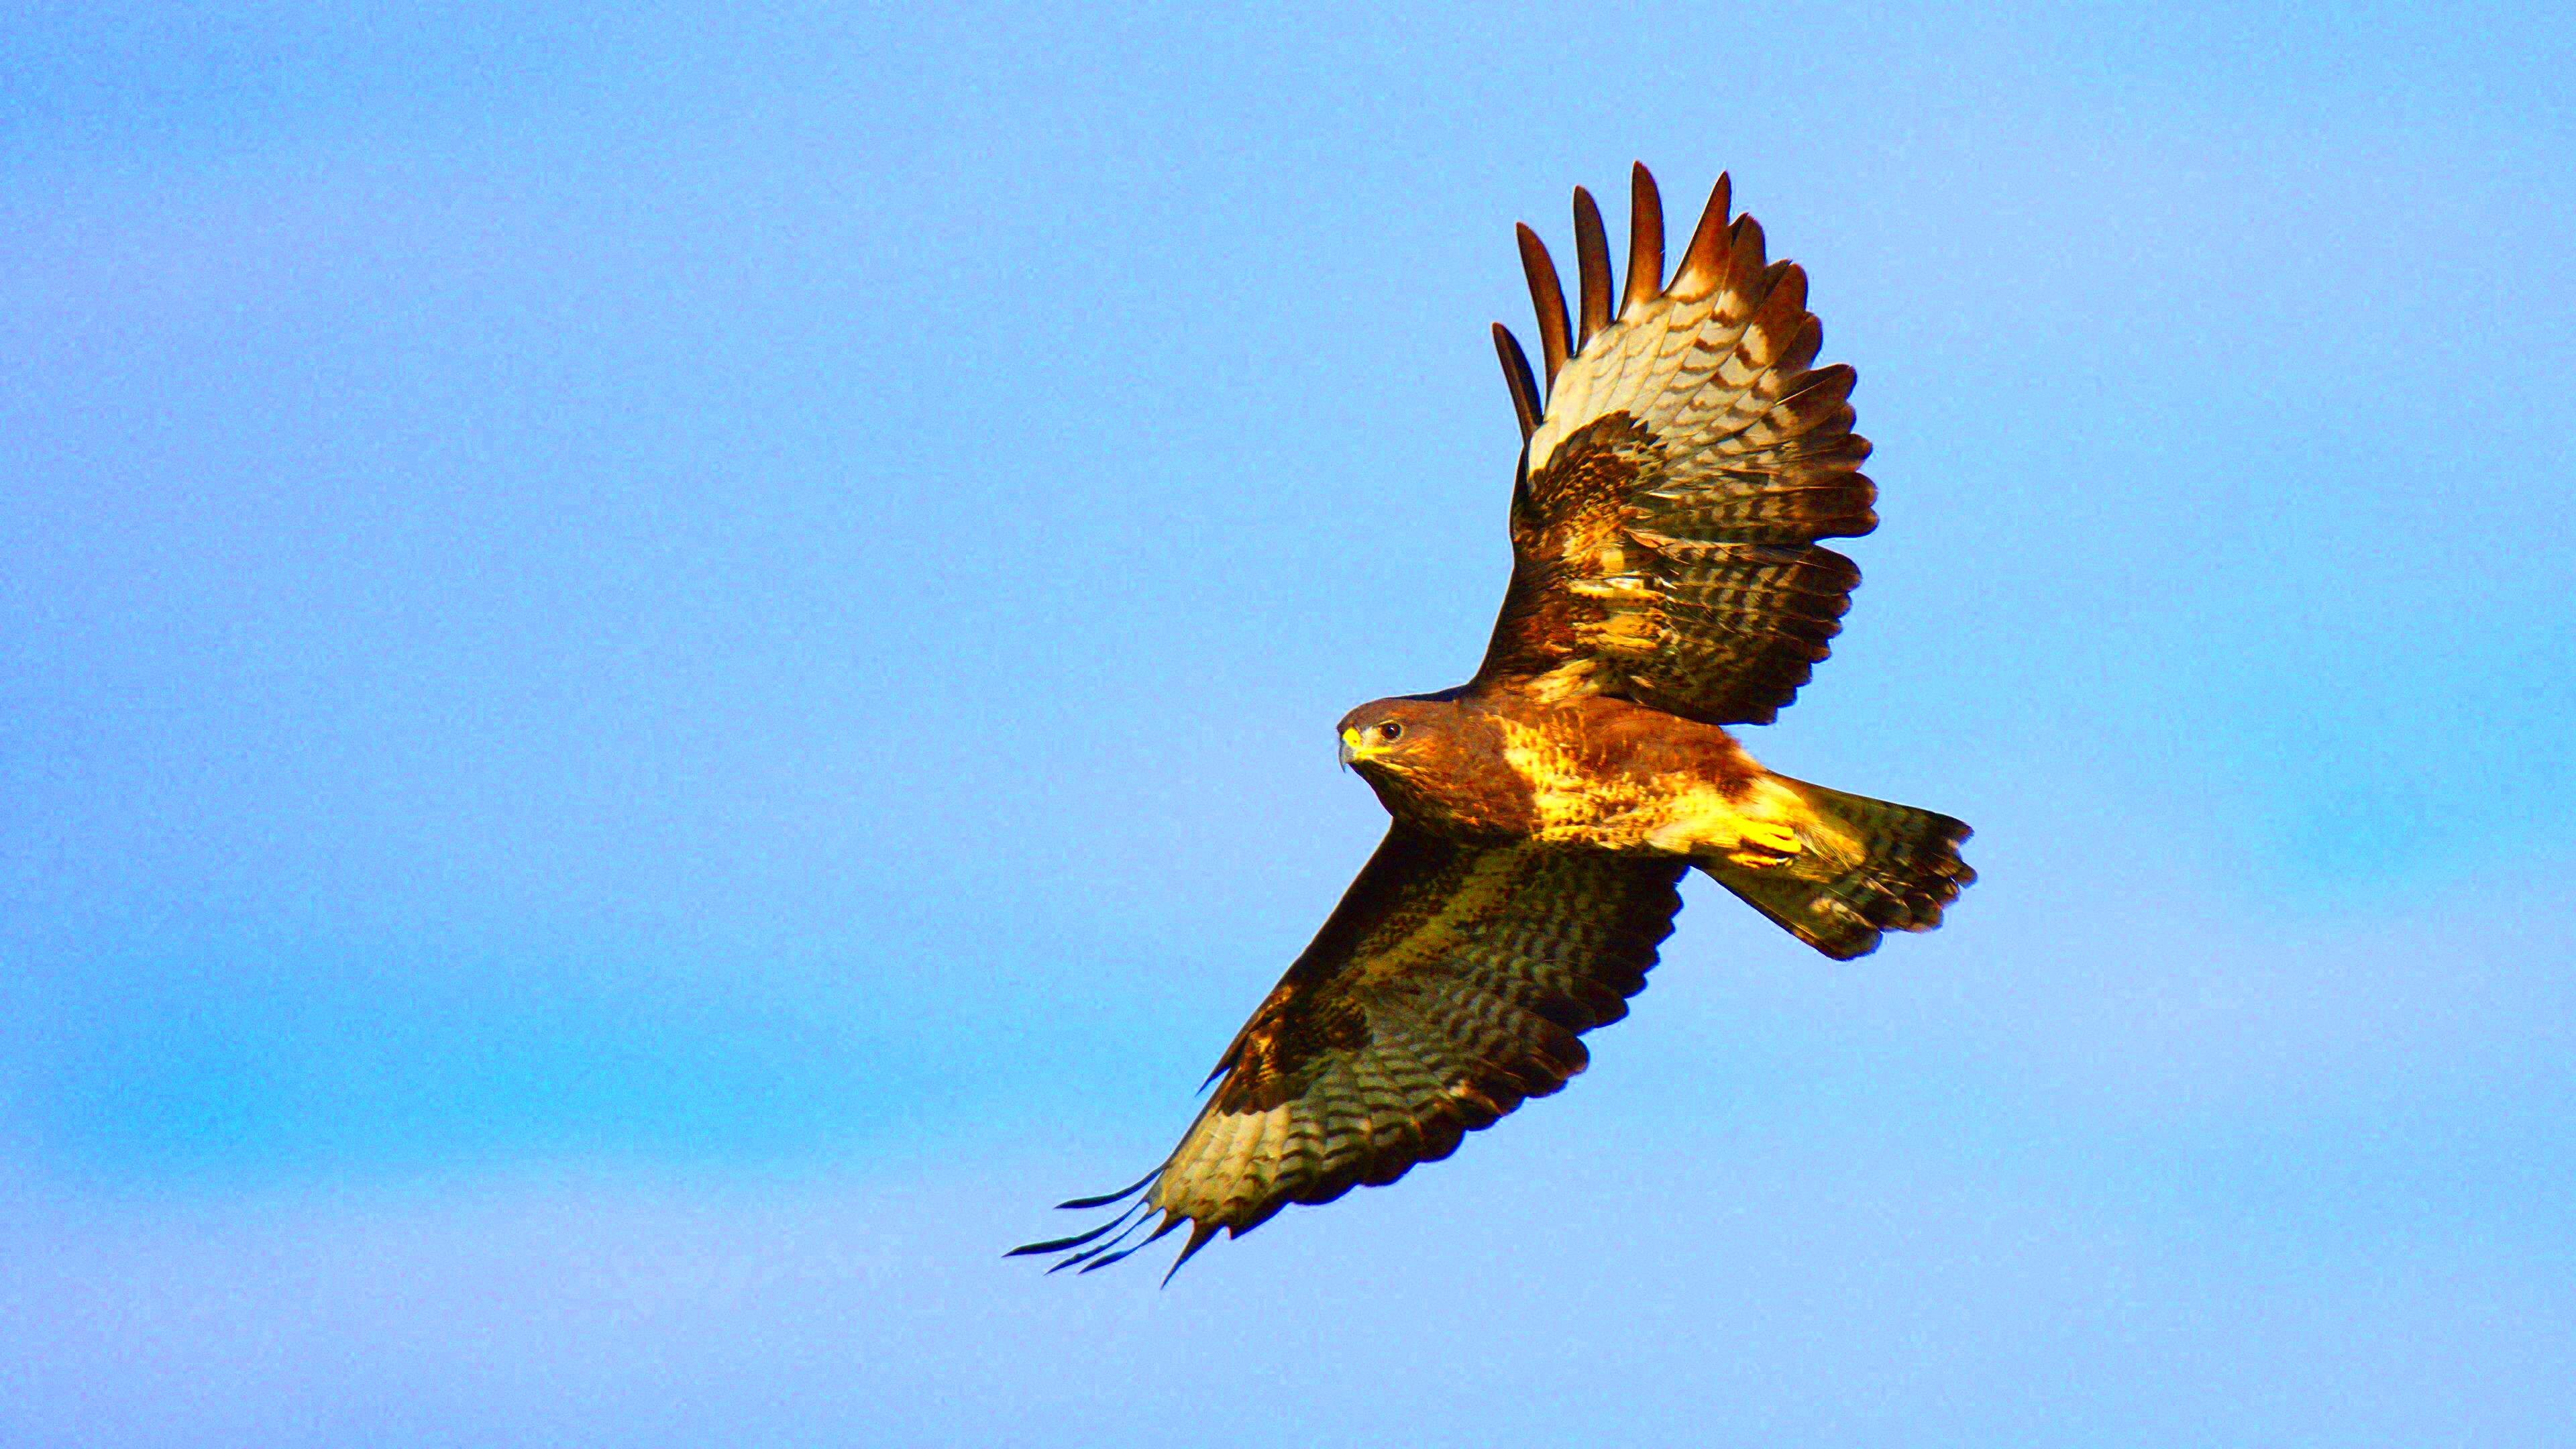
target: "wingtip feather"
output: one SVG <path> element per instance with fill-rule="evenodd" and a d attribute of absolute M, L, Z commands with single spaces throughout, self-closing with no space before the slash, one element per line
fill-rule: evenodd
<path fill-rule="evenodd" d="M 1619 312 L 1622 316 L 1661 291 L 1664 229 L 1659 190 L 1649 171 L 1641 161 L 1632 164 L 1629 257 Z"/>
<path fill-rule="evenodd" d="M 1059 1210 L 1082 1210 L 1104 1206 L 1117 1202 L 1142 1190 L 1160 1174 L 1161 1169 L 1159 1165 L 1155 1170 L 1124 1188 L 1113 1192 L 1065 1201 L 1056 1205 Z"/>
<path fill-rule="evenodd" d="M 1218 1229 L 1214 1224 L 1192 1220 L 1192 1232 L 1186 1244 L 1158 1286 L 1166 1287 L 1179 1270 L 1214 1236 Z"/>
<path fill-rule="evenodd" d="M 1599 207 L 1587 189 L 1577 185 L 1573 193 L 1579 287 L 1578 317 L 1573 349 L 1578 353 L 1611 320 L 1611 282 L 1606 235 Z"/>
<path fill-rule="evenodd" d="M 1533 302 L 1541 342 L 1545 381 L 1551 388 L 1568 355 L 1569 320 L 1557 270 L 1543 242 L 1525 222 L 1516 224 L 1516 236 Z"/>
<path fill-rule="evenodd" d="M 1109 1222 L 1083 1233 L 1024 1245 L 1008 1250 L 1003 1256 L 1010 1257 L 1043 1254 L 1079 1247 L 1104 1235 L 1128 1220 L 1145 1204 L 1139 1203 Z"/>
<path fill-rule="evenodd" d="M 1720 173 L 1668 290 L 1677 295 L 1699 296 L 1722 275 L 1731 244 L 1728 222 L 1731 206 L 1731 177 L 1726 173 Z"/>
<path fill-rule="evenodd" d="M 1516 338 L 1503 323 L 1493 323 L 1493 334 L 1499 360 L 1505 374 L 1522 439 L 1525 444 L 1535 431 L 1540 414 L 1537 385 L 1526 356 Z"/>

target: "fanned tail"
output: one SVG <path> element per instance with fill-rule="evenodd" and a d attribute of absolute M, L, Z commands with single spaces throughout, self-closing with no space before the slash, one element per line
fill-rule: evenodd
<path fill-rule="evenodd" d="M 1703 870 L 1774 922 L 1830 957 L 1848 960 L 1873 951 L 1887 930 L 1929 931 L 1941 923 L 1944 911 L 1977 876 L 1958 853 L 1972 832 L 1962 821 L 1941 814 L 1774 776 L 1808 806 L 1808 818 L 1797 823 L 1800 852 L 1778 864 L 1750 865 L 1718 856 L 1696 861 Z"/>

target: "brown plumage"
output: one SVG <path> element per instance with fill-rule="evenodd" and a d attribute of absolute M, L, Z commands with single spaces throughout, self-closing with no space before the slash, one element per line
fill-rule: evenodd
<path fill-rule="evenodd" d="M 1341 721 L 1342 752 L 1390 811 L 1391 830 L 1320 931 L 1218 1061 L 1215 1091 L 1169 1158 L 1135 1186 L 1066 1207 L 1130 1206 L 1094 1231 L 1022 1248 L 1091 1271 L 1186 1225 L 1192 1229 L 1173 1271 L 1221 1228 L 1240 1236 L 1291 1203 L 1325 1203 L 1358 1184 L 1386 1184 L 1584 1068 L 1583 1033 L 1625 1015 L 1678 911 L 1677 879 L 1695 865 L 1798 938 L 1839 960 L 1872 951 L 1886 930 L 1930 930 L 1974 876 L 1957 852 L 1969 829 L 1948 816 L 1817 787 L 1765 770 L 1722 727 L 1772 721 L 1825 657 L 1859 575 L 1849 560 L 1816 542 L 1874 529 L 1874 486 L 1858 470 L 1870 446 L 1852 431 L 1850 367 L 1811 367 L 1822 339 L 1798 266 L 1767 260 L 1761 227 L 1730 212 L 1730 182 L 1721 176 L 1669 282 L 1665 280 L 1660 195 L 1642 164 L 1633 173 L 1627 273 L 1614 307 L 1607 237 L 1591 195 L 1576 189 L 1577 294 L 1571 315 L 1547 249 L 1526 225 L 1517 234 L 1538 318 L 1542 373 L 1500 324 L 1494 334 L 1524 444 L 1510 510 L 1514 569 L 1483 665 L 1464 687 L 1364 704 Z"/>

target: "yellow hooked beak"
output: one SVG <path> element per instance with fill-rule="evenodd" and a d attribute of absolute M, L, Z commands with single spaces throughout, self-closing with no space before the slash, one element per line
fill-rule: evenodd
<path fill-rule="evenodd" d="M 1340 730 L 1339 763 L 1346 768 L 1371 757 L 1378 752 L 1367 745 L 1364 731 L 1355 727 Z"/>

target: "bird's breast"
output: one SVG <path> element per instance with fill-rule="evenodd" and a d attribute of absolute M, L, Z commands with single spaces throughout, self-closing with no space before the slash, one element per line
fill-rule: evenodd
<path fill-rule="evenodd" d="M 1500 717 L 1501 759 L 1528 796 L 1531 836 L 1542 841 L 1629 853 L 1681 854 L 1676 842 L 1701 834 L 1693 823 L 1712 812 L 1725 813 L 1762 772 L 1722 730 L 1617 701 L 1595 698 L 1582 708 L 1533 711 L 1527 718 Z"/>

